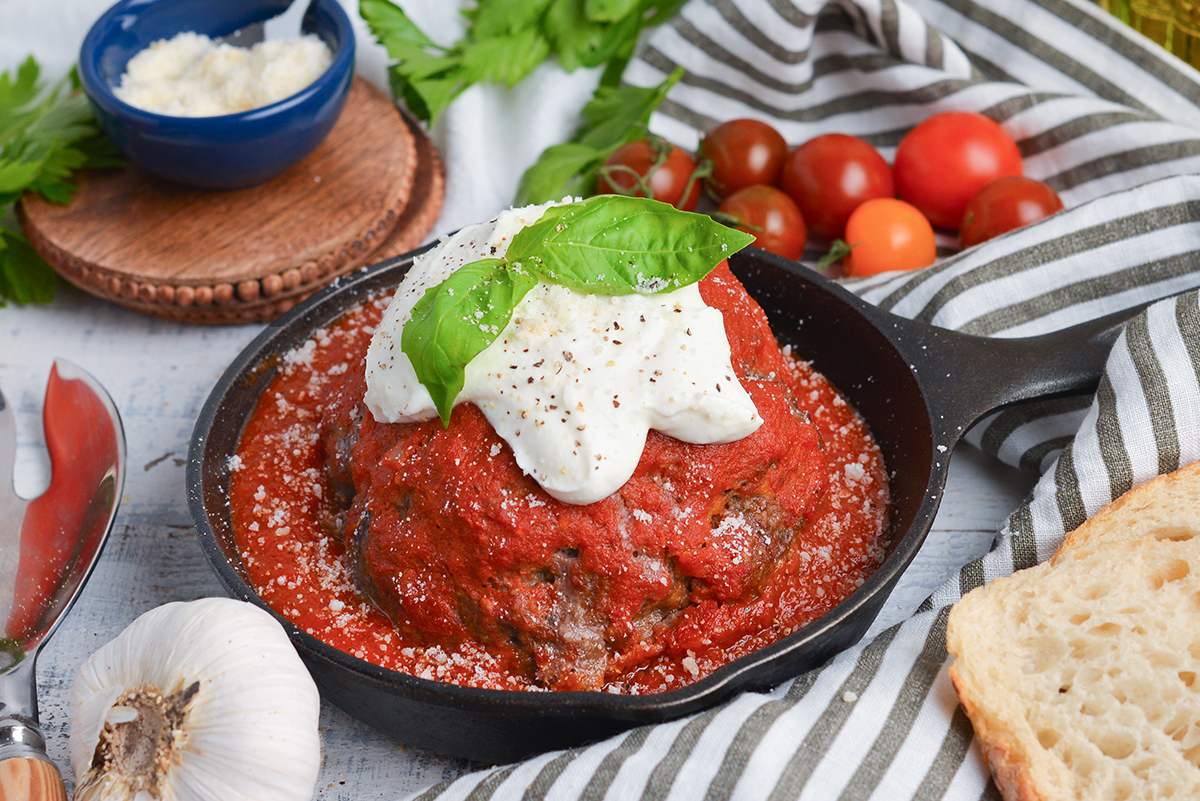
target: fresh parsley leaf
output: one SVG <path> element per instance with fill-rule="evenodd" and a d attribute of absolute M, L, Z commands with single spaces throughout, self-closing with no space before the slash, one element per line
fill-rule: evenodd
<path fill-rule="evenodd" d="M 393 62 L 389 69 L 389 80 L 394 96 L 404 102 L 412 112 L 422 119 L 430 120 L 441 114 L 452 100 L 469 85 L 462 78 L 462 65 L 452 51 L 438 46 L 416 26 L 400 8 L 388 0 L 360 0 L 360 13 L 380 43 L 384 46 Z"/>
<path fill-rule="evenodd" d="M 550 55 L 550 42 L 536 29 L 528 28 L 506 37 L 489 38 L 470 43 L 461 54 L 465 80 L 471 83 L 490 82 L 513 86 L 521 81 Z"/>
<path fill-rule="evenodd" d="M 36 113 L 36 109 L 31 107 L 39 92 L 38 77 L 41 69 L 31 55 L 19 67 L 14 78 L 7 71 L 0 75 L 0 142 L 7 142 L 14 132 L 24 125 L 32 115 Z"/>
<path fill-rule="evenodd" d="M 448 426 L 454 402 L 464 385 L 466 365 L 496 340 L 511 319 L 515 307 L 539 281 L 565 286 L 583 293 L 610 295 L 669 292 L 702 280 L 718 263 L 752 242 L 755 237 L 726 227 L 703 215 L 681 211 L 659 201 L 618 196 L 603 196 L 550 208 L 539 220 L 514 235 L 504 259 L 488 258 L 466 264 L 437 286 L 429 288 L 416 304 L 401 336 L 401 349 L 408 357 L 418 379 L 429 392 L 444 426 Z"/>
<path fill-rule="evenodd" d="M 436 45 L 401 9 L 388 0 L 360 0 L 360 13 L 392 59 L 388 74 L 395 98 L 403 101 L 416 116 L 431 124 L 463 90 L 476 83 L 491 82 L 515 85 L 549 57 L 555 57 L 566 71 L 607 64 L 602 83 L 614 85 L 632 53 L 641 31 L 653 20 L 657 25 L 666 19 L 662 8 L 678 9 L 682 0 L 480 0 L 463 14 L 470 23 L 465 36 L 449 48 Z"/>
<path fill-rule="evenodd" d="M 565 212 L 543 219 L 521 230 L 513 238 L 505 258 L 548 283 L 559 284 L 585 294 L 619 295 L 632 293 L 653 294 L 676 290 L 701 280 L 722 260 L 752 243 L 755 236 L 724 226 L 706 216 L 682 211 L 659 201 L 616 195 L 604 195 L 561 207 Z"/>
<path fill-rule="evenodd" d="M 570 196 L 590 195 L 594 191 L 597 172 L 609 155 L 623 144 L 645 136 L 650 116 L 684 73 L 680 67 L 656 87 L 600 87 L 581 113 L 581 125 L 568 143 L 549 147 L 526 172 L 519 183 L 516 205 L 526 205 L 557 200 Z"/>
<path fill-rule="evenodd" d="M 683 76 L 683 68 L 677 68 L 661 83 L 653 87 L 601 87 L 593 98 L 581 111 L 581 127 L 572 140 L 601 149 L 614 149 L 625 143 L 644 136 L 651 115 Z"/>
<path fill-rule="evenodd" d="M 444 426 L 448 426 L 454 402 L 464 385 L 466 364 L 491 344 L 507 324 L 516 305 L 538 281 L 526 272 L 509 268 L 504 259 L 481 259 L 463 266 L 441 283 L 428 289 L 415 305 L 402 333 L 401 348 L 408 357 L 418 378 L 430 393 Z"/>
<path fill-rule="evenodd" d="M 482 0 L 474 8 L 464 12 L 465 16 L 472 21 L 471 36 L 477 39 L 493 38 L 516 34 L 525 29 L 538 27 L 541 16 L 551 0 Z"/>
<path fill-rule="evenodd" d="M 373 33 L 385 47 L 393 58 L 399 59 L 405 57 L 409 47 L 426 48 L 433 50 L 442 50 L 417 27 L 401 9 L 389 0 L 360 0 L 359 8 L 360 14 L 370 27 Z"/>
<path fill-rule="evenodd" d="M 590 146 L 570 142 L 550 147 L 544 151 L 537 162 L 525 171 L 519 183 L 516 205 L 520 206 L 573 196 L 583 196 L 591 194 L 595 184 L 595 175 L 607 155 Z"/>
<path fill-rule="evenodd" d="M 629 15 L 639 7 L 639 0 L 585 0 L 584 9 L 586 18 L 592 21 L 603 22 L 613 22 Z"/>
<path fill-rule="evenodd" d="M 580 67 L 590 68 L 602 65 L 614 57 L 625 59 L 631 53 L 639 32 L 645 25 L 639 14 L 633 13 L 610 22 L 602 22 L 589 19 L 585 8 L 586 0 L 552 0 L 544 18 L 547 34 L 554 46 L 560 63 L 565 70 L 572 71 Z"/>
<path fill-rule="evenodd" d="M 389 81 L 394 97 L 403 101 L 407 107 L 413 114 L 422 119 L 436 119 L 463 90 L 464 84 L 456 75 L 430 79 L 414 79 L 398 70 L 390 70 Z"/>
<path fill-rule="evenodd" d="M 39 255 L 22 234 L 0 226 L 0 306 L 4 306 L 6 299 L 19 304 L 47 303 L 52 300 L 57 277 L 54 271 Z"/>
<path fill-rule="evenodd" d="M 119 161 L 116 150 L 100 132 L 87 101 L 78 88 L 78 77 L 72 73 L 47 90 L 40 81 L 40 67 L 31 56 L 17 68 L 15 75 L 0 73 L 0 217 L 5 217 L 23 192 L 37 192 L 53 203 L 68 204 L 76 189 L 69 177 L 79 169 L 115 166 Z M 46 302 L 51 299 L 55 283 L 53 271 L 21 234 L 0 224 L 0 306 L 7 300 L 19 303 Z"/>
<path fill-rule="evenodd" d="M 16 201 L 19 197 L 21 192 L 35 180 L 40 173 L 45 159 L 35 159 L 33 160 L 7 161 L 0 161 L 0 207 L 7 207 Z"/>

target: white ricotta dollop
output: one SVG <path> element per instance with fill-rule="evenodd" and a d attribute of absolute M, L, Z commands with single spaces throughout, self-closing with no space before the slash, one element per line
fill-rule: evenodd
<path fill-rule="evenodd" d="M 517 306 L 510 322 L 493 343 L 466 366 L 464 387 L 455 402 L 473 402 L 511 448 L 519 466 L 554 497 L 578 505 L 598 501 L 619 489 L 635 470 L 651 427 L 687 443 L 728 443 L 753 433 L 763 421 L 734 373 L 721 313 L 703 303 L 697 284 L 659 295 L 585 295 L 558 285 L 538 284 Z M 482 258 L 503 256 L 515 234 L 541 217 L 549 204 L 505 211 L 489 222 L 463 229 L 417 260 L 392 300 L 372 338 L 367 357 L 365 403 L 379 422 L 416 422 L 437 416 L 433 401 L 401 349 L 402 330 L 419 298 L 463 265 Z"/>
<path fill-rule="evenodd" d="M 247 49 L 213 41 L 209 37 L 191 32 L 183 32 L 168 40 L 156 41 L 130 59 L 114 93 L 121 100 L 143 110 L 172 116 L 191 117 L 217 116 L 247 111 L 280 101 L 304 89 L 324 73 L 332 62 L 332 52 L 317 35 L 309 34 L 290 40 L 266 40 Z"/>

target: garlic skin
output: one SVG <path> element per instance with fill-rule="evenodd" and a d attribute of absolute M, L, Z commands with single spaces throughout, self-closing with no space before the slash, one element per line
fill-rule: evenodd
<path fill-rule="evenodd" d="M 306 801 L 312 797 L 321 762 L 318 690 L 283 629 L 272 616 L 252 604 L 223 597 L 165 604 L 142 615 L 80 666 L 70 697 L 70 758 L 76 781 L 75 801 Z"/>

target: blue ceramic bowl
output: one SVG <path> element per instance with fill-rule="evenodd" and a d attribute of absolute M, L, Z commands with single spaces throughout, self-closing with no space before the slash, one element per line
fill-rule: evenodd
<path fill-rule="evenodd" d="M 335 123 L 345 103 L 353 74 L 355 39 L 349 18 L 336 0 L 312 0 L 301 29 L 319 36 L 330 48 L 334 58 L 328 70 L 311 85 L 284 100 L 250 111 L 213 117 L 176 117 L 140 110 L 118 99 L 113 93 L 130 58 L 155 41 L 170 38 L 185 30 L 216 37 L 226 36 L 246 26 L 275 16 L 286 9 L 290 0 L 121 0 L 95 23 L 84 40 L 79 59 L 79 76 L 101 127 L 127 157 L 158 176 L 191 186 L 219 189 L 242 188 L 265 182 L 299 161 L 321 142 Z"/>

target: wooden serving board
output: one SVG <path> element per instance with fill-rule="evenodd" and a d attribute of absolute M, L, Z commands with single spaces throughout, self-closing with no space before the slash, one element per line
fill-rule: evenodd
<path fill-rule="evenodd" d="M 401 115 L 388 96 L 356 77 L 342 115 L 324 142 L 298 164 L 266 184 L 234 192 L 194 189 L 163 181 L 132 164 L 120 170 L 91 172 L 79 176 L 79 190 L 69 206 L 56 206 L 33 194 L 23 197 L 17 211 L 30 242 L 65 279 L 86 291 L 138 311 L 173 320 L 200 323 L 268 322 L 335 278 L 366 263 L 416 247 L 439 217 L 443 194 L 442 162 L 421 127 Z"/>

